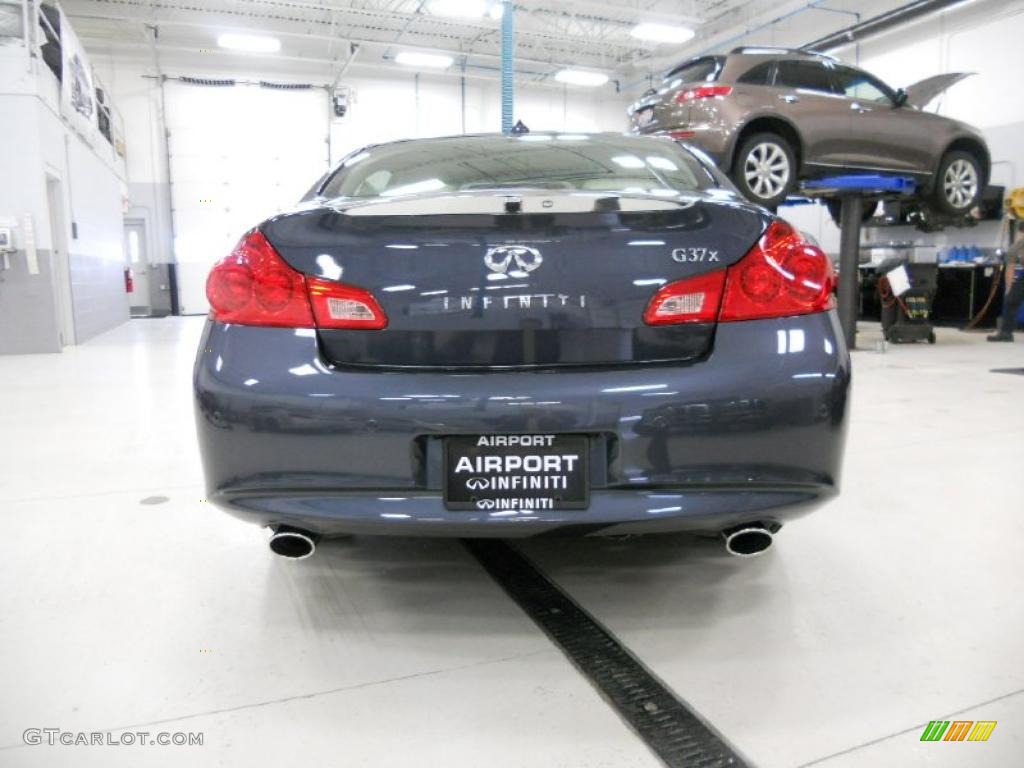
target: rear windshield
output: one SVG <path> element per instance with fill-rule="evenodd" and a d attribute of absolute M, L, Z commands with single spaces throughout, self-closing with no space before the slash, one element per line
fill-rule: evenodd
<path fill-rule="evenodd" d="M 721 71 L 724 61 L 724 57 L 705 57 L 688 61 L 671 70 L 664 76 L 664 80 L 677 79 L 684 83 L 703 82 L 711 82 L 717 80 L 718 76 Z"/>
<path fill-rule="evenodd" d="M 626 136 L 593 136 L 570 134 L 531 134 L 515 137 L 473 137 L 410 141 L 372 147 L 348 158 L 320 190 L 321 197 L 376 198 L 425 193 L 501 189 L 540 189 L 655 194 L 669 194 L 700 190 L 717 185 L 712 175 L 687 151 L 669 140 Z"/>

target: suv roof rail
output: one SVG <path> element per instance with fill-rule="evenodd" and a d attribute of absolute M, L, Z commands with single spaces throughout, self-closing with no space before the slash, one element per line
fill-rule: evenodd
<path fill-rule="evenodd" d="M 826 53 L 804 49 L 799 49 L 765 46 L 741 46 L 731 50 L 729 53 L 733 55 L 740 54 L 768 54 L 801 55 L 805 56 L 825 58 L 836 62 L 837 58 Z"/>

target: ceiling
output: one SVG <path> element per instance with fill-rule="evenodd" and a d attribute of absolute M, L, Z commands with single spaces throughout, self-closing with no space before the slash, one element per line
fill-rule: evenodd
<path fill-rule="evenodd" d="M 329 79 L 348 63 L 359 68 L 393 66 L 394 54 L 404 50 L 443 52 L 454 56 L 457 65 L 449 71 L 496 76 L 500 55 L 500 21 L 485 16 L 477 19 L 453 18 L 432 13 L 429 0 L 62 0 L 62 5 L 83 42 L 94 51 L 151 55 L 154 41 L 160 54 L 197 68 L 234 56 L 254 57 L 259 68 L 316 70 Z M 707 50 L 719 50 L 739 44 L 798 45 L 868 17 L 903 4 L 904 0 L 666 0 L 515 0 L 516 68 L 520 77 L 543 81 L 564 67 L 598 70 L 618 79 L 642 79 L 662 71 L 676 61 Z M 281 41 L 281 51 L 273 54 L 238 54 L 217 48 L 216 37 L 224 32 L 272 35 Z M 632 38 L 630 31 L 640 21 L 688 25 L 698 32 L 687 44 L 657 44 Z"/>

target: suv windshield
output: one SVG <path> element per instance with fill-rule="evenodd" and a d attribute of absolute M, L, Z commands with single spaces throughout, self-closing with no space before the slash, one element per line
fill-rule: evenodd
<path fill-rule="evenodd" d="M 529 134 L 517 137 L 465 137 L 401 142 L 373 147 L 348 158 L 320 190 L 321 197 L 374 198 L 433 192 L 455 192 L 488 189 L 532 188 L 667 195 L 718 186 L 711 174 L 688 152 L 671 141 L 641 137 Z"/>

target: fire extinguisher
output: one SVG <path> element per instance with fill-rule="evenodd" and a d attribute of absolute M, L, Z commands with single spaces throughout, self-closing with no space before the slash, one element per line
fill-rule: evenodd
<path fill-rule="evenodd" d="M 129 267 L 124 267 L 124 273 L 125 289 L 127 293 L 132 293 L 134 290 L 134 277 L 132 269 Z"/>

